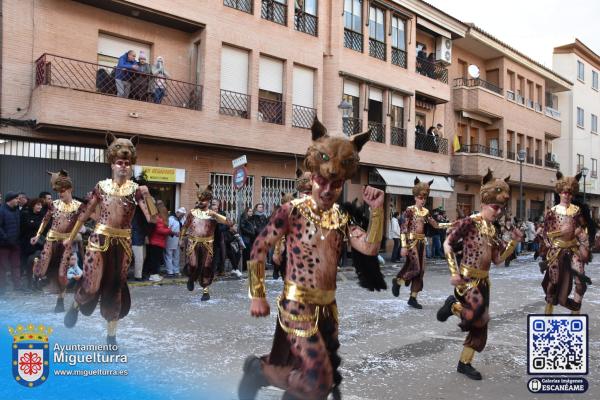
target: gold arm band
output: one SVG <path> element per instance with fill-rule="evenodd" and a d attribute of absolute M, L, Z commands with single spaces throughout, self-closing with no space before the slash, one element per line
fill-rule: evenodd
<path fill-rule="evenodd" d="M 406 236 L 407 235 L 403 233 L 400 235 L 401 243 L 401 247 L 406 248 L 408 247 Z"/>
<path fill-rule="evenodd" d="M 516 247 L 516 243 L 517 244 L 515 240 L 510 240 L 505 249 L 500 255 L 499 257 L 501 262 L 503 261 L 511 255 L 514 251 Z"/>
<path fill-rule="evenodd" d="M 36 236 L 41 236 L 43 233 L 49 221 L 50 220 L 43 220 L 36 234 Z"/>
<path fill-rule="evenodd" d="M 158 210 L 157 209 L 156 204 L 153 197 L 151 196 L 147 196 L 143 198 L 145 202 L 150 216 L 154 216 L 158 214 Z"/>
<path fill-rule="evenodd" d="M 369 243 L 380 243 L 382 239 L 383 235 L 383 224 L 384 220 L 383 209 L 382 207 L 371 209 L 371 212 L 369 224 L 366 241 Z"/>
<path fill-rule="evenodd" d="M 216 221 L 221 224 L 227 224 L 227 218 L 225 216 L 215 213 L 213 216 Z"/>
<path fill-rule="evenodd" d="M 266 298 L 265 281 L 265 263 L 262 261 L 247 261 L 248 272 L 249 292 L 249 297 L 253 299 L 256 298 Z"/>
<path fill-rule="evenodd" d="M 438 223 L 438 225 L 439 229 L 448 229 L 452 227 L 453 223 L 451 222 L 448 222 L 444 223 Z"/>
<path fill-rule="evenodd" d="M 80 220 L 77 220 L 67 240 L 74 241 L 81 227 L 83 226 L 84 222 Z"/>
<path fill-rule="evenodd" d="M 458 267 L 457 263 L 456 256 L 453 252 L 449 252 L 446 254 L 446 258 L 448 265 L 450 271 L 452 276 L 456 276 L 459 275 Z"/>

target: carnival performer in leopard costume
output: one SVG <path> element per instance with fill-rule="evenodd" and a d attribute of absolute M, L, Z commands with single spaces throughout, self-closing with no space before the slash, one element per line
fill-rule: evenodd
<path fill-rule="evenodd" d="M 43 235 L 47 226 L 51 221 L 51 226 L 47 233 L 43 249 L 40 257 L 34 259 L 33 272 L 37 279 L 42 279 L 48 277 L 56 281 L 58 289 L 58 296 L 54 311 L 55 313 L 64 312 L 64 298 L 67 282 L 66 272 L 68 267 L 68 261 L 71 254 L 71 246 L 64 246 L 63 241 L 68 238 L 79 217 L 81 202 L 72 198 L 73 185 L 67 171 L 62 170 L 54 173 L 48 172 L 52 189 L 59 194 L 59 198 L 48 205 L 48 209 L 44 217 L 35 237 L 31 238 L 31 244 L 35 245 Z"/>
<path fill-rule="evenodd" d="M 97 222 L 88 242 L 83 264 L 84 273 L 75 296 L 75 300 L 64 318 L 64 325 L 69 328 L 74 326 L 77 322 L 79 311 L 88 316 L 92 314 L 99 300 L 101 304 L 101 314 L 107 322 L 107 344 L 116 344 L 117 322 L 129 313 L 131 301 L 127 280 L 127 271 L 132 259 L 131 236 L 131 223 L 136 207 L 140 208 L 149 222 L 159 214 L 146 186 L 140 186 L 131 180 L 132 168 L 136 161 L 136 136 L 130 139 L 116 138 L 109 132 L 105 138 L 108 146 L 107 157 L 112 169 L 112 178 L 101 181 L 94 188 L 65 245 L 70 244 L 85 221 L 98 209 Z"/>
<path fill-rule="evenodd" d="M 454 223 L 444 244 L 444 249 L 451 274 L 451 282 L 454 287 L 454 295 L 449 297 L 437 313 L 437 319 L 442 322 L 447 320 L 453 314 L 461 319 L 459 326 L 468 333 L 456 371 L 474 380 L 481 380 L 482 376 L 471 364 L 475 351 L 481 352 L 486 345 L 489 316 L 489 303 L 490 289 L 489 272 L 492 261 L 498 265 L 514 252 L 517 242 L 523 238 L 522 232 L 516 229 L 512 232 L 512 240 L 505 244 L 497 233 L 494 223 L 501 215 L 510 197 L 509 177 L 503 179 L 494 179 L 490 169 L 483 178 L 480 192 L 481 196 L 481 212 L 459 220 Z M 462 240 L 462 258 L 459 266 L 454 250 Z"/>
<path fill-rule="evenodd" d="M 414 181 L 414 186 L 412 190 L 414 197 L 415 205 L 407 207 L 403 214 L 403 223 L 401 227 L 401 256 L 406 257 L 406 261 L 396 277 L 392 281 L 392 293 L 395 297 L 399 296 L 400 289 L 402 285 L 411 285 L 411 292 L 408 301 L 408 305 L 414 308 L 422 309 L 422 305 L 417 300 L 417 295 L 423 288 L 423 281 L 425 269 L 425 248 L 426 244 L 425 231 L 425 225 L 430 224 L 433 228 L 437 229 L 441 228 L 424 206 L 429 196 L 430 188 L 433 180 L 427 183 L 421 182 L 417 176 Z"/>
<path fill-rule="evenodd" d="M 591 258 L 589 236 L 594 237 L 596 232 L 589 217 L 589 209 L 584 205 L 578 206 L 572 203 L 573 197 L 578 194 L 581 172 L 574 177 L 564 177 L 561 172 L 557 172 L 557 179 L 555 189 L 560 198 L 560 203 L 551 208 L 545 215 L 542 237 L 544 242 L 541 267 L 545 273 L 542 283 L 546 301 L 545 314 L 552 314 L 555 305 L 559 304 L 570 310 L 572 314 L 579 314 L 581 307 L 583 295 L 591 281 L 585 274 L 585 264 L 589 262 Z M 573 299 L 569 297 L 573 288 L 573 280 L 575 284 Z M 591 228 L 594 232 L 589 235 Z"/>
<path fill-rule="evenodd" d="M 341 376 L 337 370 L 341 360 L 338 354 L 338 316 L 335 298 L 337 263 L 347 240 L 354 249 L 375 259 L 383 234 L 383 191 L 367 186 L 363 192 L 363 199 L 371 208 L 371 220 L 367 232 L 350 222 L 350 216 L 335 203 L 341 193 L 344 182 L 355 174 L 359 160 L 358 152 L 369 139 L 369 132 L 354 135 L 349 140 L 341 136 L 330 137 L 321 123 L 316 118 L 312 128 L 312 144 L 306 153 L 305 166 L 311 173 L 311 195 L 283 204 L 272 216 L 267 226 L 256 240 L 248 264 L 249 276 L 250 312 L 255 318 L 269 315 L 270 309 L 265 297 L 265 259 L 269 248 L 286 235 L 287 262 L 283 292 L 276 301 L 278 319 L 271 353 L 262 357 L 251 356 L 244 362 L 244 373 L 238 392 L 240 400 L 254 399 L 261 386 L 273 385 L 285 390 L 284 399 L 325 399 L 331 391 L 338 399 Z M 370 289 L 385 289 L 385 283 L 375 260 L 375 267 L 366 272 L 380 277 Z"/>
<path fill-rule="evenodd" d="M 214 233 L 218 223 L 232 225 L 231 221 L 210 209 L 210 205 L 213 198 L 212 189 L 212 185 L 209 185 L 203 190 L 200 185 L 196 182 L 198 202 L 194 208 L 187 213 L 185 225 L 181 229 L 180 240 L 187 239 L 186 254 L 186 258 L 188 266 L 188 275 L 187 289 L 193 292 L 195 281 L 198 281 L 203 289 L 203 294 L 200 301 L 205 301 L 210 300 L 209 287 L 212 283 L 214 276 L 214 272 L 212 267 L 213 251 Z"/>

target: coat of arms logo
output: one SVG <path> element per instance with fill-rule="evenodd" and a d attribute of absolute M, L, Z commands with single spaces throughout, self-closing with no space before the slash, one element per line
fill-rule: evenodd
<path fill-rule="evenodd" d="M 43 325 L 35 326 L 31 323 L 25 327 L 18 324 L 16 328 L 9 327 L 9 332 L 13 336 L 12 349 L 12 370 L 14 379 L 23 386 L 30 387 L 35 387 L 40 385 L 47 380 L 49 373 L 49 361 L 50 363 L 48 337 L 53 332 L 52 328 Z"/>

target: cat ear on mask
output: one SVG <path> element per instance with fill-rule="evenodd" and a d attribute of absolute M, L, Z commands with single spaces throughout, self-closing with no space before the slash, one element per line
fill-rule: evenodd
<path fill-rule="evenodd" d="M 54 173 L 49 171 L 46 171 L 48 175 L 52 176 Z"/>
<path fill-rule="evenodd" d="M 107 146 L 110 146 L 116 139 L 116 138 L 111 132 L 107 132 L 105 138 L 105 139 Z"/>
<path fill-rule="evenodd" d="M 324 126 L 318 119 L 315 115 L 311 128 L 312 136 L 312 140 L 315 141 L 323 137 L 327 136 L 327 130 Z"/>
<path fill-rule="evenodd" d="M 130 140 L 134 146 L 138 146 L 137 145 L 139 142 L 139 137 L 136 135 L 135 135 L 131 137 Z"/>
<path fill-rule="evenodd" d="M 563 174 L 559 171 L 558 172 L 557 170 L 556 175 L 557 180 L 559 180 L 563 178 Z"/>
<path fill-rule="evenodd" d="M 200 184 L 197 182 L 195 182 L 196 187 L 199 189 L 200 189 Z"/>
<path fill-rule="evenodd" d="M 504 179 L 505 182 L 508 183 L 510 179 L 510 175 L 505 178 Z"/>
<path fill-rule="evenodd" d="M 361 133 L 356 134 L 351 137 L 351 141 L 352 141 L 358 153 L 359 152 L 360 152 L 365 144 L 370 140 L 371 133 L 371 129 L 368 130 L 368 131 Z"/>
<path fill-rule="evenodd" d="M 579 182 L 582 176 L 582 172 L 579 172 L 574 178 Z"/>
<path fill-rule="evenodd" d="M 61 176 L 66 177 L 68 176 L 68 172 L 63 169 L 62 169 L 57 173 Z"/>
<path fill-rule="evenodd" d="M 428 182 L 428 186 L 431 186 L 433 184 L 434 180 L 432 178 L 432 180 Z"/>
<path fill-rule="evenodd" d="M 303 172 L 299 167 L 296 171 L 296 178 L 300 178 L 303 174 Z"/>
<path fill-rule="evenodd" d="M 483 177 L 482 181 L 482 185 L 484 185 L 493 180 L 493 176 L 492 172 L 490 168 L 488 168 L 488 170 L 487 174 Z"/>
<path fill-rule="evenodd" d="M 206 188 L 207 191 L 211 191 L 212 193 L 213 189 L 213 185 L 211 184 L 209 184 Z"/>
<path fill-rule="evenodd" d="M 418 177 L 415 177 L 414 181 L 414 185 L 416 185 L 420 183 L 420 181 Z"/>

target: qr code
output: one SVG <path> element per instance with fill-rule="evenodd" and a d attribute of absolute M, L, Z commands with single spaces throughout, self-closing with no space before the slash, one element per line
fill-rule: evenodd
<path fill-rule="evenodd" d="M 583 375 L 588 373 L 587 315 L 528 315 L 528 374 L 566 374 Z"/>

